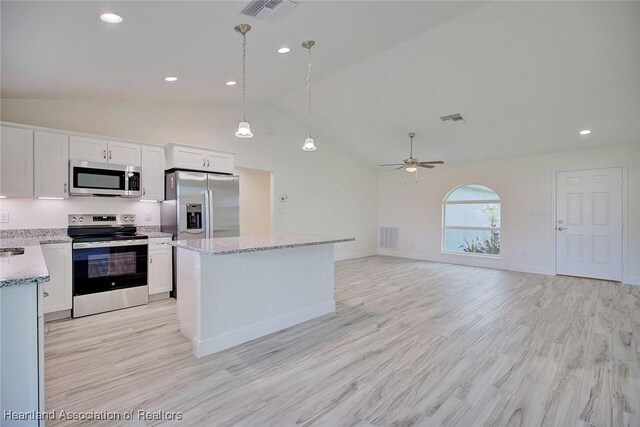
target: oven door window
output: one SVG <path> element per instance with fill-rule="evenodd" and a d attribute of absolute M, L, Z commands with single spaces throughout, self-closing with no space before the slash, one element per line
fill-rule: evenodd
<path fill-rule="evenodd" d="M 83 295 L 117 289 L 147 285 L 147 245 L 130 246 L 99 248 L 73 249 L 73 295 Z"/>
<path fill-rule="evenodd" d="M 73 185 L 75 188 L 98 189 L 121 190 L 125 190 L 125 173 L 121 171 L 79 167 L 73 167 Z"/>

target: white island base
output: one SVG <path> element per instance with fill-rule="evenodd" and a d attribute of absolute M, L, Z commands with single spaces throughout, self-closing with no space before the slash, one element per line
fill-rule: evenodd
<path fill-rule="evenodd" d="M 191 340 L 194 354 L 198 357 L 203 357 L 335 311 L 334 288 L 334 245 L 336 241 L 276 249 L 244 251 L 237 253 L 204 252 L 202 242 L 210 244 L 216 240 L 228 239 L 208 239 L 201 241 L 184 241 L 172 242 L 177 248 L 177 297 L 178 315 L 182 334 Z M 193 249 L 194 244 L 201 249 Z"/>

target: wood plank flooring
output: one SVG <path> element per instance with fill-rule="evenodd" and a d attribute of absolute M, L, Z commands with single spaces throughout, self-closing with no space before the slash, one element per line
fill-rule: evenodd
<path fill-rule="evenodd" d="M 84 318 L 50 323 L 46 341 L 46 410 L 87 411 L 181 411 L 182 421 L 138 421 L 133 425 L 274 426 L 302 425 L 335 426 L 494 426 L 640 426 L 640 288 L 587 279 L 546 276 L 385 257 L 373 257 L 336 263 L 336 294 L 338 312 L 199 360 L 192 355 L 190 345 L 180 334 L 173 299 L 136 308 Z M 131 425 L 127 422 L 53 422 L 46 425 Z"/>

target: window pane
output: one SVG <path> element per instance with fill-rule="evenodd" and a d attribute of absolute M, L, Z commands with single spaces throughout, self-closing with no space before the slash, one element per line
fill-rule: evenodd
<path fill-rule="evenodd" d="M 446 226 L 492 227 L 500 227 L 500 203 L 492 204 L 451 204 L 445 206 L 446 222 Z"/>
<path fill-rule="evenodd" d="M 445 229 L 445 251 L 467 253 L 500 255 L 500 231 L 493 232 L 489 230 L 469 230 Z"/>
<path fill-rule="evenodd" d="M 487 187 L 481 185 L 477 185 L 469 185 L 461 186 L 451 193 L 447 199 L 447 201 L 461 201 L 484 200 L 493 200 L 500 201 L 499 197 L 494 191 Z"/>

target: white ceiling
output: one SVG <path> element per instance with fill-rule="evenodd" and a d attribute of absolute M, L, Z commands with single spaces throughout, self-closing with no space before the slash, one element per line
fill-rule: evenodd
<path fill-rule="evenodd" d="M 298 44 L 305 38 L 314 38 L 314 127 L 319 148 L 325 138 L 360 157 L 369 164 L 393 163 L 408 156 L 408 131 L 416 132 L 414 155 L 422 160 L 443 159 L 447 163 L 548 153 L 599 146 L 640 143 L 640 24 L 640 2 L 435 2 L 357 1 L 349 2 L 305 1 L 275 25 L 239 15 L 246 2 L 2 2 L 2 96 L 31 98 L 145 99 L 238 102 L 239 89 L 223 86 L 227 79 L 239 79 L 240 36 L 232 30 L 235 23 L 250 22 L 255 28 L 249 33 L 248 72 L 249 101 L 269 102 L 304 123 L 305 52 Z M 125 23 L 115 27 L 100 23 L 95 15 L 109 8 L 125 15 Z M 449 125 L 439 122 L 440 115 L 462 112 L 466 123 Z M 274 50 L 284 44 L 294 48 L 290 55 L 278 55 Z M 179 82 L 168 84 L 161 79 L 170 73 L 179 76 Z M 594 131 L 589 137 L 580 137 L 577 132 L 587 127 Z"/>
<path fill-rule="evenodd" d="M 232 29 L 238 23 L 250 23 L 253 28 L 248 34 L 247 60 L 249 100 L 270 101 L 306 84 L 306 52 L 300 45 L 305 38 L 318 41 L 313 49 L 314 77 L 322 78 L 477 7 L 483 3 L 468 2 L 433 3 L 421 2 L 304 1 L 277 23 L 267 23 L 240 14 L 249 1 L 118 1 L 108 2 L 48 1 L 40 2 L 3 0 L 1 4 L 2 59 L 2 97 L 110 99 L 153 99 L 208 101 L 237 101 L 240 87 L 225 87 L 227 80 L 240 80 L 241 36 Z M 125 22 L 117 25 L 103 23 L 97 17 L 102 11 L 113 11 L 124 16 Z M 281 46 L 291 46 L 292 53 L 284 55 L 275 52 Z M 172 84 L 165 83 L 163 77 L 173 74 L 180 79 Z"/>

